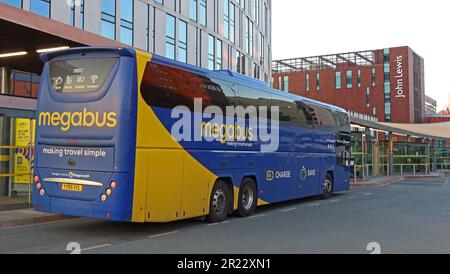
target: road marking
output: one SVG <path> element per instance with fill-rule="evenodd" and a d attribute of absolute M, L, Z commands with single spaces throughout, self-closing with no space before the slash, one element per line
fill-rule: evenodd
<path fill-rule="evenodd" d="M 445 187 L 448 185 L 449 181 L 450 180 L 446 180 L 445 184 L 442 186 Z"/>
<path fill-rule="evenodd" d="M 340 199 L 333 199 L 335 200 L 330 200 L 330 203 L 334 203 L 339 202 L 342 200 Z"/>
<path fill-rule="evenodd" d="M 320 203 L 316 203 L 308 205 L 308 207 L 319 207 L 320 205 Z"/>
<path fill-rule="evenodd" d="M 287 209 L 279 210 L 282 212 L 288 212 L 297 210 L 297 208 L 291 208 Z"/>
<path fill-rule="evenodd" d="M 173 232 L 169 232 L 158 234 L 152 235 L 147 238 L 156 238 L 170 235 L 178 233 L 178 231 L 171 231 Z"/>
<path fill-rule="evenodd" d="M 265 214 L 260 214 L 258 215 L 254 215 L 247 218 L 248 219 L 253 219 L 268 216 Z"/>
<path fill-rule="evenodd" d="M 368 196 L 373 195 L 372 193 L 363 193 L 364 196 Z"/>
<path fill-rule="evenodd" d="M 105 247 L 109 247 L 113 245 L 111 244 L 101 244 L 103 245 L 99 245 L 87 248 L 82 249 L 79 251 L 88 251 L 96 249 L 104 248 Z"/>
<path fill-rule="evenodd" d="M 354 199 L 358 197 L 356 196 L 352 196 L 348 197 L 350 199 Z"/>
<path fill-rule="evenodd" d="M 228 221 L 224 221 L 224 222 L 213 223 L 206 225 L 209 226 L 214 226 L 223 224 L 227 224 L 231 222 Z"/>

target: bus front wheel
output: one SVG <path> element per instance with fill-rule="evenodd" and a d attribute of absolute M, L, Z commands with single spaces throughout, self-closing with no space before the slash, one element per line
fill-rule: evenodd
<path fill-rule="evenodd" d="M 239 217 L 248 217 L 254 214 L 255 210 L 256 210 L 258 197 L 257 192 L 257 188 L 255 183 L 253 179 L 249 178 L 246 178 L 242 183 L 240 188 L 238 200 L 238 208 L 237 212 L 236 212 Z"/>
<path fill-rule="evenodd" d="M 329 172 L 323 182 L 323 193 L 321 197 L 321 199 L 328 199 L 332 197 L 333 191 L 333 179 L 331 174 Z"/>
<path fill-rule="evenodd" d="M 227 184 L 223 181 L 218 180 L 215 184 L 212 191 L 210 199 L 209 214 L 207 217 L 208 221 L 213 223 L 216 222 L 220 222 L 224 221 L 227 217 L 230 209 L 231 193 L 229 188 Z"/>

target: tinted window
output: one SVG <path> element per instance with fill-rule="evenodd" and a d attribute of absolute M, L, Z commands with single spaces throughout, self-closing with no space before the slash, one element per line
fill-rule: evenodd
<path fill-rule="evenodd" d="M 203 108 L 213 105 L 218 106 L 225 110 L 226 106 L 233 105 L 236 92 L 233 89 L 231 85 L 205 76 L 188 71 L 176 68 L 149 62 L 146 67 L 141 87 L 141 94 L 148 105 L 157 107 L 172 108 L 179 106 L 185 106 L 194 111 L 194 99 L 201 98 L 203 102 Z"/>
<path fill-rule="evenodd" d="M 50 62 L 50 74 L 53 92 L 61 93 L 85 93 L 98 91 L 103 85 L 120 58 L 83 58 L 81 59 L 74 59 Z"/>

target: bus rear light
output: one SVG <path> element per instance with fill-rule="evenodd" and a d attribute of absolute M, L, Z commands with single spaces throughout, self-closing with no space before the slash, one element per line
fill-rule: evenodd
<path fill-rule="evenodd" d="M 102 195 L 101 197 L 101 201 L 104 202 L 107 200 L 107 196 L 106 195 Z"/>
<path fill-rule="evenodd" d="M 36 187 L 39 191 L 42 187 L 41 183 L 37 183 L 36 186 Z"/>
<path fill-rule="evenodd" d="M 40 190 L 40 195 L 43 196 L 45 195 L 45 190 L 43 189 Z"/>
<path fill-rule="evenodd" d="M 36 184 L 39 180 L 39 176 L 35 175 L 37 176 L 34 176 L 34 181 Z"/>
<path fill-rule="evenodd" d="M 113 190 L 117 188 L 117 183 L 113 181 L 113 182 L 110 183 L 111 190 L 112 188 Z"/>
<path fill-rule="evenodd" d="M 109 212 L 106 213 L 106 218 L 109 219 L 111 218 L 111 213 Z"/>
<path fill-rule="evenodd" d="M 111 189 L 107 189 L 106 191 L 106 195 L 109 196 L 113 195 L 112 194 L 112 190 Z"/>

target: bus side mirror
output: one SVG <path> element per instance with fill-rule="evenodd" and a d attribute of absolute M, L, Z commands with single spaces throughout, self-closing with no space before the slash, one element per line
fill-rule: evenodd
<path fill-rule="evenodd" d="M 349 165 L 351 167 L 355 166 L 355 158 L 353 157 L 351 157 Z"/>

